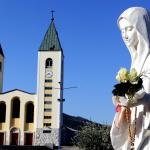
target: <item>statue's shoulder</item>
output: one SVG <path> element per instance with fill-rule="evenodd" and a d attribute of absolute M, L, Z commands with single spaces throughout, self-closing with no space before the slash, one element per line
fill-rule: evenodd
<path fill-rule="evenodd" d="M 143 68 L 145 70 L 150 70 L 150 53 L 145 61 Z"/>

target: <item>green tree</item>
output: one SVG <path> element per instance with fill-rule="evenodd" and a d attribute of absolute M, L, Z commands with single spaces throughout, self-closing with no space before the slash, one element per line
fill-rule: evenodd
<path fill-rule="evenodd" d="M 77 146 L 82 149 L 89 150 L 113 150 L 112 146 L 111 145 L 109 133 L 110 133 L 110 126 L 96 124 L 94 123 L 86 123 L 85 125 L 81 127 L 81 128 L 76 134 L 72 140 L 73 144 Z"/>

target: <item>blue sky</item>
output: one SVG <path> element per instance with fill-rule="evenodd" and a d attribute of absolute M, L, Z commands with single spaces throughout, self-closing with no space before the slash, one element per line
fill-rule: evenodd
<path fill-rule="evenodd" d="M 122 12 L 129 7 L 136 6 L 141 6 L 150 9 L 149 0 L 129 1 L 105 0 L 28 0 L 0 0 L 0 42 L 4 50 L 5 56 L 4 88 L 4 91 L 15 89 L 19 89 L 31 92 L 36 93 L 37 73 L 37 55 L 38 49 L 51 20 L 51 15 L 50 11 L 53 9 L 56 11 L 54 15 L 55 17 L 55 23 L 64 52 L 65 56 L 65 76 L 64 83 L 65 87 L 76 86 L 79 88 L 64 91 L 64 97 L 66 100 L 64 104 L 64 112 L 71 115 L 80 116 L 87 118 L 100 123 L 111 123 L 114 115 L 114 107 L 111 99 L 112 95 L 111 92 L 114 84 L 116 83 L 115 78 L 117 71 L 122 67 L 130 68 L 130 56 L 121 38 L 121 36 L 116 23 L 117 19 Z"/>

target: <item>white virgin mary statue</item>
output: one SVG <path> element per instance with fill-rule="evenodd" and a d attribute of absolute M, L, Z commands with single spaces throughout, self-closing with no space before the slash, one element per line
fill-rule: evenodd
<path fill-rule="evenodd" d="M 121 107 L 119 112 L 116 112 L 112 125 L 110 134 L 112 145 L 115 150 L 128 150 L 132 149 L 137 150 L 150 150 L 150 14 L 148 10 L 144 8 L 140 7 L 131 7 L 123 12 L 118 19 L 118 25 L 122 35 L 123 40 L 129 51 L 131 56 L 131 69 L 135 68 L 139 75 L 141 74 L 142 81 L 142 89 L 135 93 L 134 97 L 135 103 L 130 105 L 125 97 L 118 97 L 113 96 L 113 101 L 116 107 L 119 102 Z M 129 134 L 129 122 L 126 121 L 125 116 L 125 110 L 128 106 L 131 112 L 130 121 L 130 126 L 131 134 Z M 131 138 L 132 138 L 134 142 L 133 147 L 135 148 L 131 148 L 132 146 L 130 142 Z M 135 110 L 136 107 L 136 112 Z"/>

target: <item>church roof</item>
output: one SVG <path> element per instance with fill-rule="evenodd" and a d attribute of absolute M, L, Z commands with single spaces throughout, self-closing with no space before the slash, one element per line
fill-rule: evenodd
<path fill-rule="evenodd" d="M 39 51 L 62 51 L 62 50 L 59 39 L 57 31 L 55 27 L 54 20 L 53 18 L 48 29 L 40 46 Z"/>
<path fill-rule="evenodd" d="M 5 94 L 12 92 L 17 91 L 28 94 L 33 95 L 35 95 L 35 93 L 30 93 L 23 90 L 18 89 L 15 89 L 1 93 L 0 94 L 0 95 Z"/>
<path fill-rule="evenodd" d="M 0 53 L 4 58 L 4 54 L 0 43 Z"/>

